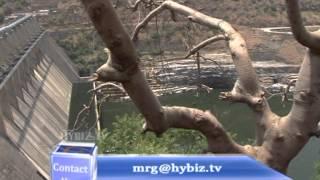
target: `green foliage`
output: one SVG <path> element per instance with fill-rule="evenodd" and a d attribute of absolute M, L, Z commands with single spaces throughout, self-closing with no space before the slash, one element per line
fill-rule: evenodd
<path fill-rule="evenodd" d="M 61 40 L 58 40 L 58 44 L 63 47 L 66 51 L 68 55 L 73 62 L 78 67 L 81 76 L 87 76 L 91 74 L 93 72 L 101 65 L 106 62 L 107 55 L 104 53 L 103 48 L 103 44 L 96 34 L 91 31 L 86 31 L 88 32 L 74 32 L 65 38 Z"/>
<path fill-rule="evenodd" d="M 0 0 L 0 7 L 2 7 L 5 3 L 5 1 L 4 0 Z"/>
<path fill-rule="evenodd" d="M 206 140 L 200 133 L 194 131 L 173 129 L 163 134 L 162 138 L 157 138 L 153 133 L 149 133 L 145 135 L 141 134 L 142 124 L 143 126 L 143 118 L 139 115 L 134 114 L 130 115 L 125 115 L 121 117 L 117 117 L 117 119 L 113 126 L 112 130 L 104 129 L 100 134 L 97 141 L 100 153 L 130 154 L 195 154 L 199 153 L 207 147 Z"/>
<path fill-rule="evenodd" d="M 155 41 L 159 41 L 161 37 L 160 33 L 156 31 L 156 32 L 151 33 L 151 38 Z"/>
<path fill-rule="evenodd" d="M 161 138 L 157 138 L 153 133 L 149 133 L 144 135 L 141 132 L 143 123 L 143 119 L 140 115 L 134 114 L 128 115 L 126 114 L 120 117 L 118 116 L 112 126 L 112 130 L 105 129 L 100 133 L 98 137 L 97 144 L 99 148 L 99 153 L 124 154 L 198 154 L 205 150 L 207 146 L 206 138 L 201 134 L 197 131 L 189 130 L 175 129 L 171 129 L 164 133 Z M 253 142 L 253 140 L 249 140 L 240 143 L 248 144 Z M 232 138 L 236 139 L 236 134 L 229 134 Z"/>
<path fill-rule="evenodd" d="M 16 9 L 21 10 L 30 4 L 25 0 L 16 0 L 14 1 L 16 8 Z"/>
<path fill-rule="evenodd" d="M 9 11 L 6 9 L 11 9 L 13 12 L 17 10 L 23 10 L 29 6 L 31 4 L 28 1 L 24 0 L 0 0 L 0 7 L 5 8 L 5 12 Z M 7 13 L 6 15 L 8 15 Z"/>
<path fill-rule="evenodd" d="M 314 180 L 320 180 L 320 162 L 317 162 L 315 165 L 316 172 L 316 176 L 315 176 Z"/>

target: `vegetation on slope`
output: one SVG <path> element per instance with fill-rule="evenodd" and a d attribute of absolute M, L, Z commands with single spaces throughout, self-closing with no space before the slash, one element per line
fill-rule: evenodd
<path fill-rule="evenodd" d="M 146 154 L 183 153 L 181 154 L 199 153 L 199 149 L 203 149 L 207 146 L 205 140 L 200 133 L 193 131 L 177 130 L 173 130 L 168 133 L 164 134 L 162 138 L 157 138 L 152 134 L 146 136 L 142 135 L 140 131 L 143 123 L 143 119 L 141 116 L 133 114 L 134 115 L 125 115 L 121 117 L 118 117 L 117 121 L 113 125 L 112 131 L 105 129 L 100 135 L 98 139 L 98 143 L 100 153 L 132 154 Z"/>
<path fill-rule="evenodd" d="M 0 0 L 0 22 L 1 24 L 4 20 L 5 16 L 9 15 L 14 12 L 16 11 L 27 10 L 30 4 L 27 0 Z"/>
<path fill-rule="evenodd" d="M 279 26 L 288 25 L 285 3 L 283 0 L 222 0 L 199 0 L 195 1 L 191 0 L 184 0 L 186 4 L 210 15 L 221 18 L 230 22 L 233 24 L 250 26 L 255 27 L 275 26 Z M 315 24 L 319 23 L 320 17 L 320 1 L 316 0 L 304 0 L 301 6 L 301 10 L 304 16 L 304 21 L 307 24 Z"/>
<path fill-rule="evenodd" d="M 105 63 L 107 57 L 103 49 L 104 47 L 101 41 L 96 34 L 96 33 L 91 30 L 92 31 L 82 31 L 84 32 L 79 31 L 71 34 L 64 39 L 58 40 L 58 44 L 63 47 L 66 51 L 68 55 L 73 62 L 78 68 L 81 76 L 86 76 L 91 75 L 91 73 L 95 72 L 96 68 Z"/>
<path fill-rule="evenodd" d="M 179 129 L 170 129 L 168 133 L 163 134 L 161 138 L 156 138 L 153 133 L 144 136 L 141 132 L 141 128 L 144 121 L 141 115 L 133 114 L 130 115 L 126 114 L 122 116 L 118 116 L 113 124 L 112 130 L 104 129 L 99 135 L 97 141 L 98 148 L 100 153 L 125 154 L 196 154 L 201 153 L 201 150 L 205 150 L 207 144 L 206 140 L 203 135 L 196 131 L 185 130 Z M 247 143 L 252 140 L 248 140 L 240 143 Z M 231 135 L 235 138 L 237 135 Z"/>
<path fill-rule="evenodd" d="M 254 27 L 277 26 L 281 26 L 288 25 L 285 3 L 284 0 L 218 0 L 176 0 L 176 1 L 198 10 L 214 17 L 217 17 L 228 21 L 234 25 L 241 25 Z M 301 10 L 304 16 L 304 21 L 307 24 L 315 24 L 319 23 L 320 17 L 320 1 L 316 0 L 304 0 L 301 4 Z M 123 19 L 128 19 L 128 13 L 133 13 L 127 8 L 128 4 L 124 3 L 126 1 L 121 1 L 118 7 L 118 14 L 123 15 Z M 138 17 L 137 18 L 132 21 L 137 22 Z"/>

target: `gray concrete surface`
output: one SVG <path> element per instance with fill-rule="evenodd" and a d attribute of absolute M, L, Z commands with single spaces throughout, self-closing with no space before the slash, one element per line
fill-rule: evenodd
<path fill-rule="evenodd" d="M 0 74 L 2 78 L 0 82 L 0 145 L 1 149 L 0 158 L 0 167 L 10 167 L 6 172 L 0 172 L 0 179 L 27 179 L 27 177 L 33 177 L 37 179 L 41 177 L 49 178 L 50 170 L 50 154 L 56 144 L 62 140 L 66 133 L 68 127 L 69 109 L 73 83 L 80 81 L 77 73 L 73 67 L 70 60 L 63 51 L 37 23 L 32 17 L 26 17 L 11 25 L 0 29 L 0 64 L 7 72 Z"/>

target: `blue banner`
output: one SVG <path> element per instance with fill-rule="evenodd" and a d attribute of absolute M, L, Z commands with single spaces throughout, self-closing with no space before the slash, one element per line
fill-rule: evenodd
<path fill-rule="evenodd" d="M 96 161 L 97 147 L 94 143 L 86 143 L 68 142 L 64 142 L 59 143 L 55 149 L 51 154 L 51 179 L 54 180 L 97 180 L 97 165 Z"/>
<path fill-rule="evenodd" d="M 207 180 L 217 179 L 230 180 L 289 180 L 290 178 L 266 166 L 252 158 L 240 155 L 218 156 L 211 155 L 205 156 L 166 155 L 149 156 L 133 155 L 105 155 L 97 157 L 98 169 L 98 180 L 145 180 L 149 179 L 156 180 L 160 179 L 173 180 L 177 179 L 198 180 L 202 179 Z"/>

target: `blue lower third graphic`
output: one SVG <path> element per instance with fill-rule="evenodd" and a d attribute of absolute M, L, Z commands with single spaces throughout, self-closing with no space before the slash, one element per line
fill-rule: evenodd
<path fill-rule="evenodd" d="M 51 179 L 54 180 L 96 180 L 97 174 L 96 157 L 97 151 L 97 147 L 92 143 L 81 143 L 61 142 L 57 147 L 51 155 Z"/>
<path fill-rule="evenodd" d="M 214 179 L 229 180 L 289 180 L 290 178 L 266 166 L 250 157 L 242 155 L 225 155 L 221 156 L 211 155 L 196 156 L 180 155 L 154 155 L 150 156 L 144 155 L 102 155 L 96 156 L 97 148 L 94 144 L 86 143 L 68 143 L 64 142 L 59 144 L 51 156 L 52 180 L 132 180 L 164 180 L 174 180 L 178 179 L 183 180 L 210 180 Z"/>
<path fill-rule="evenodd" d="M 196 180 L 205 179 L 210 180 L 214 179 L 235 180 L 288 180 L 291 179 L 278 172 L 258 162 L 254 159 L 247 156 L 238 156 L 234 155 L 228 156 L 216 156 L 212 155 L 204 156 L 187 156 L 179 155 L 175 156 L 167 155 L 152 156 L 116 155 L 112 156 L 107 155 L 105 156 L 97 156 L 98 168 L 98 180 L 127 180 L 132 179 L 141 180 L 154 179 L 152 180 L 163 179 L 169 180 L 180 179 Z"/>

